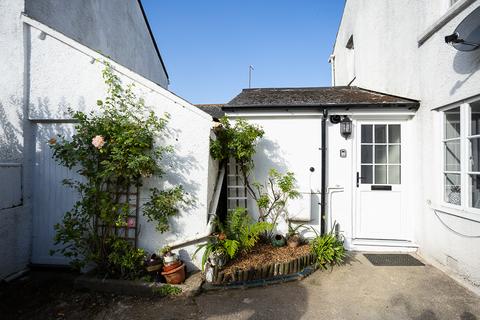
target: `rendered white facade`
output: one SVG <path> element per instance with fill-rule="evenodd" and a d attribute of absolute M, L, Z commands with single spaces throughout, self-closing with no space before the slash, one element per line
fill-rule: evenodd
<path fill-rule="evenodd" d="M 170 114 L 169 124 L 170 136 L 158 143 L 173 145 L 175 152 L 164 162 L 168 169 L 164 179 L 147 181 L 140 191 L 142 202 L 148 196 L 150 187 L 181 184 L 194 200 L 194 204 L 181 211 L 180 215 L 171 221 L 171 231 L 163 234 L 156 232 L 152 224 L 140 219 L 139 245 L 151 253 L 170 243 L 180 243 L 177 249 L 190 268 L 197 268 L 199 263 L 190 259 L 196 245 L 191 243 L 183 245 L 182 240 L 195 238 L 208 230 L 207 222 L 209 206 L 218 166 L 209 156 L 212 117 L 162 87 L 55 30 L 23 14 L 23 1 L 9 1 L 0 3 L 0 55 L 2 76 L 0 82 L 2 89 L 0 93 L 0 140 L 1 144 L 0 169 L 1 184 L 11 191 L 0 193 L 0 216 L 2 220 L 0 244 L 0 279 L 4 279 L 26 268 L 29 263 L 44 264 L 64 264 L 68 262 L 61 256 L 50 256 L 49 252 L 53 245 L 53 225 L 60 221 L 65 211 L 71 208 L 76 198 L 74 193 L 61 185 L 62 179 L 77 176 L 54 162 L 47 141 L 57 134 L 72 135 L 73 126 L 66 111 L 70 108 L 87 112 L 95 108 L 97 100 L 104 97 L 106 88 L 101 75 L 104 58 L 111 63 L 115 71 L 125 84 L 134 83 L 138 95 L 143 97 L 147 105 L 160 115 L 166 112 Z"/>
<path fill-rule="evenodd" d="M 480 214 L 478 209 L 447 204 L 444 200 L 443 158 L 443 113 L 437 109 L 457 106 L 480 97 L 480 50 L 469 52 L 460 52 L 445 43 L 444 37 L 453 33 L 458 24 L 470 13 L 480 6 L 480 1 L 458 1 L 452 8 L 449 1 L 389 1 L 347 0 L 331 60 L 334 85 L 344 85 L 353 81 L 348 60 L 352 53 L 346 46 L 348 39 L 353 36 L 354 42 L 354 85 L 368 89 L 420 100 L 420 107 L 410 122 L 412 138 L 410 142 L 412 164 L 410 168 L 412 194 L 409 203 L 412 222 L 413 241 L 418 247 L 418 253 L 430 261 L 443 268 L 478 290 L 480 282 Z"/>

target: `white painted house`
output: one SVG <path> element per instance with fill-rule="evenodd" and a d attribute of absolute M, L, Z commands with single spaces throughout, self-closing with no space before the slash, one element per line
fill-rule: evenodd
<path fill-rule="evenodd" d="M 171 115 L 169 126 L 174 134 L 165 142 L 174 146 L 175 154 L 164 181 L 149 181 L 140 192 L 142 199 L 148 196 L 148 187 L 165 183 L 182 184 L 195 200 L 195 205 L 182 212 L 180 216 L 173 220 L 171 233 L 158 234 L 152 225 L 140 220 L 139 246 L 151 252 L 169 243 L 176 244 L 182 257 L 191 267 L 190 254 L 196 247 L 186 242 L 208 233 L 207 217 L 216 179 L 217 165 L 209 156 L 209 141 L 211 133 L 211 116 L 168 91 L 168 76 L 139 0 L 80 0 L 61 2 L 53 0 L 0 1 L 0 122 L 0 281 L 26 268 L 28 264 L 67 264 L 67 260 L 61 255 L 50 256 L 49 252 L 53 247 L 54 224 L 60 221 L 64 213 L 72 207 L 77 196 L 62 184 L 62 179 L 76 175 L 54 162 L 47 140 L 59 133 L 69 136 L 74 125 L 66 112 L 68 107 L 86 112 L 95 107 L 97 99 L 104 99 L 106 89 L 101 74 L 104 59 L 110 62 L 125 84 L 134 83 L 139 95 L 144 97 L 147 105 L 160 114 L 167 112 Z"/>
<path fill-rule="evenodd" d="M 479 149 L 480 77 L 480 49 L 462 53 L 444 42 L 445 36 L 452 35 L 459 24 L 467 17 L 476 23 L 476 33 L 480 31 L 480 0 L 437 0 L 427 1 L 405 0 L 347 0 L 330 62 L 332 67 L 332 88 L 246 89 L 222 108 L 228 116 L 245 118 L 264 127 L 266 133 L 257 150 L 255 175 L 261 182 L 271 167 L 295 172 L 303 198 L 290 206 L 290 213 L 301 212 L 298 219 L 320 229 L 323 211 L 327 231 L 335 220 L 345 237 L 347 249 L 366 251 L 415 251 L 427 260 L 443 269 L 473 288 L 480 287 L 480 155 Z M 352 135 L 343 137 L 337 120 L 348 119 L 352 121 Z M 255 205 L 250 201 L 251 210 L 255 211 Z M 325 171 L 322 179 L 322 166 Z"/>

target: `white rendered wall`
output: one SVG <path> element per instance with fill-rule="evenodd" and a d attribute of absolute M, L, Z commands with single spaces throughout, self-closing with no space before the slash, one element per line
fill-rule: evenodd
<path fill-rule="evenodd" d="M 23 1 L 1 1 L 0 6 L 0 62 L 0 89 L 0 177 L 2 186 L 15 189 L 13 193 L 8 192 L 3 187 L 0 195 L 0 250 L 0 280 L 25 268 L 29 261 L 31 236 L 31 217 L 29 213 L 30 201 L 28 191 L 28 186 L 21 179 L 29 176 L 29 171 L 24 168 L 24 135 L 28 135 L 28 128 L 24 129 L 24 88 L 23 81 L 24 59 L 23 26 L 19 18 L 19 14 L 24 8 Z"/>
<path fill-rule="evenodd" d="M 207 211 L 212 185 L 209 181 L 209 168 L 215 168 L 216 164 L 211 162 L 209 151 L 209 141 L 212 118 L 187 102 L 148 80 L 115 63 L 111 62 L 125 84 L 134 82 L 136 91 L 157 114 L 170 113 L 169 136 L 159 140 L 159 143 L 173 145 L 175 152 L 165 160 L 165 168 L 167 173 L 163 179 L 151 179 L 145 183 L 141 191 L 142 203 L 147 199 L 149 187 L 171 186 L 181 184 L 195 202 L 183 210 L 179 216 L 171 219 L 171 231 L 163 234 L 156 232 L 153 225 L 140 218 L 141 227 L 139 245 L 152 253 L 168 243 L 205 234 L 207 227 Z M 96 101 L 105 97 L 105 87 L 101 74 L 104 65 L 99 62 L 92 63 L 92 58 L 103 59 L 101 55 L 28 18 L 20 17 L 19 11 L 10 15 L 16 18 L 21 31 L 23 27 L 21 19 L 25 22 L 26 35 L 25 42 L 28 50 L 25 54 L 27 61 L 26 77 L 28 90 L 26 96 L 29 102 L 28 125 L 34 128 L 47 125 L 53 121 L 58 123 L 37 135 L 37 143 L 28 137 L 25 144 L 28 161 L 34 163 L 39 152 L 46 148 L 48 139 L 57 133 L 68 132 L 69 124 L 62 125 L 69 117 L 67 108 L 89 112 L 96 108 Z M 0 277 L 18 270 L 29 262 L 30 254 L 28 247 L 21 246 L 31 241 L 31 234 L 19 230 L 30 227 L 30 219 L 22 222 L 19 208 L 7 212 L 1 211 L 3 222 L 1 228 L 3 236 L 0 242 L 0 253 L 12 261 L 2 259 Z M 21 99 L 23 94 L 23 74 L 17 70 L 22 70 L 24 58 L 22 52 L 23 42 L 19 40 L 20 48 L 16 54 L 11 54 L 12 62 L 18 61 L 16 71 L 5 72 L 7 82 L 12 88 L 12 96 Z M 42 263 L 55 263 L 62 260 L 55 257 L 48 258 L 49 245 L 34 246 L 33 262 Z M 198 261 L 191 261 L 190 256 L 196 248 L 193 244 L 179 250 L 182 258 L 192 268 L 200 265 Z M 53 243 L 52 239 L 43 239 L 37 225 L 33 243 Z M 52 170 L 61 181 L 61 170 L 54 169 L 54 160 L 46 159 L 51 161 Z M 49 213 L 39 211 L 37 205 L 34 220 Z M 22 111 L 22 105 L 12 108 L 12 115 Z M 28 176 L 27 185 L 34 185 L 39 182 Z M 53 228 L 53 223 L 60 221 L 61 215 L 49 223 L 49 228 Z M 53 188 L 53 186 L 39 184 L 39 188 Z M 40 36 L 42 30 L 47 34 L 43 41 Z M 21 39 L 21 32 L 11 36 Z M 8 45 L 17 44 L 9 38 Z M 21 128 L 22 123 L 17 123 L 15 128 Z M 47 205 L 55 206 L 55 202 L 51 202 Z M 21 259 L 15 256 L 21 255 Z"/>
<path fill-rule="evenodd" d="M 472 11 L 479 6 L 480 2 L 475 1 L 445 25 L 439 25 L 440 29 L 421 45 L 417 41 L 434 22 L 447 12 L 448 5 L 442 0 L 424 2 L 414 1 L 388 1 L 348 0 L 334 50 L 336 85 L 345 85 L 347 80 L 345 44 L 351 34 L 355 35 L 355 47 L 357 75 L 354 85 L 370 89 L 421 100 L 420 107 L 412 121 L 414 138 L 411 145 L 414 150 L 415 166 L 411 169 L 415 180 L 415 199 L 411 209 L 415 212 L 414 231 L 420 254 L 478 288 L 480 284 L 480 239 L 463 237 L 451 232 L 441 224 L 433 212 L 432 207 L 442 208 L 443 197 L 441 128 L 442 124 L 441 113 L 431 109 L 448 105 L 480 94 L 480 50 L 469 53 L 459 52 L 444 42 L 444 37 L 452 33 L 457 25 Z M 463 219 L 442 215 L 442 219 L 451 227 L 461 233 L 471 235 L 480 235 L 480 224 Z M 473 218 L 480 220 L 480 216 L 474 214 Z M 468 212 L 456 212 L 467 216 Z M 468 1 L 462 0 L 460 4 Z"/>

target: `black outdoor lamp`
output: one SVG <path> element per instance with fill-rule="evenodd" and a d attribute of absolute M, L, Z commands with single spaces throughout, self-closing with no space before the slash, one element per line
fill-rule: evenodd
<path fill-rule="evenodd" d="M 340 132 L 342 136 L 346 139 L 352 134 L 352 123 L 351 119 L 347 116 L 343 116 L 342 120 L 340 122 Z"/>

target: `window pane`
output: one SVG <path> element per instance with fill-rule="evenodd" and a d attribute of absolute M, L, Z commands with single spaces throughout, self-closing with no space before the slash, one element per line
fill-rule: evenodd
<path fill-rule="evenodd" d="M 387 166 L 385 165 L 375 165 L 375 184 L 386 184 L 387 182 Z"/>
<path fill-rule="evenodd" d="M 447 139 L 460 137 L 460 107 L 458 107 L 447 111 L 445 111 L 445 138 Z"/>
<path fill-rule="evenodd" d="M 373 135 L 372 131 L 373 131 L 372 127 L 374 127 L 371 125 L 361 125 L 361 142 L 364 143 L 372 143 L 373 141 Z"/>
<path fill-rule="evenodd" d="M 361 183 L 364 184 L 372 184 L 373 182 L 373 169 L 372 171 L 373 166 L 371 165 L 362 165 L 361 168 L 361 178 L 362 176 Z"/>
<path fill-rule="evenodd" d="M 461 199 L 460 174 L 445 174 L 445 191 L 444 195 L 445 197 L 445 201 L 452 204 L 459 205 L 461 204 Z"/>
<path fill-rule="evenodd" d="M 448 171 L 460 171 L 460 143 L 459 139 L 454 141 L 444 142 L 445 148 L 445 170 Z"/>
<path fill-rule="evenodd" d="M 471 156 L 470 160 L 471 166 L 470 170 L 476 172 L 480 172 L 480 138 L 472 138 L 470 139 L 471 151 Z"/>
<path fill-rule="evenodd" d="M 480 175 L 472 175 L 470 176 L 471 184 L 471 201 L 470 205 L 475 208 L 480 208 Z"/>
<path fill-rule="evenodd" d="M 361 163 L 373 163 L 373 146 L 371 145 L 362 145 L 361 148 Z"/>
<path fill-rule="evenodd" d="M 388 183 L 391 184 L 400 184 L 401 182 L 401 166 L 399 165 L 392 165 L 388 167 Z"/>
<path fill-rule="evenodd" d="M 476 135 L 480 134 L 480 101 L 475 102 L 470 104 L 471 108 L 471 135 Z"/>
<path fill-rule="evenodd" d="M 388 142 L 391 143 L 400 143 L 401 141 L 401 134 L 400 125 L 389 125 L 388 128 Z"/>
<path fill-rule="evenodd" d="M 381 163 L 379 164 L 387 163 L 387 146 L 385 145 L 375 145 L 375 163 Z"/>
<path fill-rule="evenodd" d="M 401 163 L 401 159 L 400 150 L 401 150 L 400 145 L 389 145 L 388 148 L 388 153 L 389 161 L 387 161 L 391 164 L 399 164 Z"/>
<path fill-rule="evenodd" d="M 386 125 L 375 125 L 375 143 L 386 143 Z"/>

